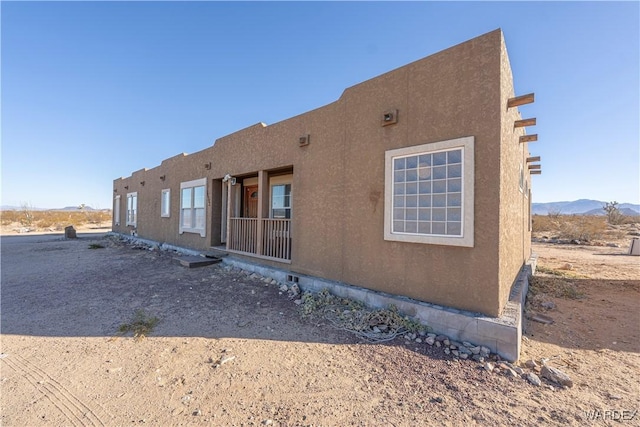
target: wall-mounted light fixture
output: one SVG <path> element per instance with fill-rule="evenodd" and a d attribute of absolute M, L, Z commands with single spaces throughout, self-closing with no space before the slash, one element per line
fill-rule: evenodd
<path fill-rule="evenodd" d="M 386 126 L 397 123 L 398 113 L 398 109 L 393 109 L 395 110 L 389 110 L 384 112 L 382 116 L 381 126 Z"/>
<path fill-rule="evenodd" d="M 161 181 L 165 181 L 166 177 L 166 175 L 161 175 L 160 178 Z"/>
<path fill-rule="evenodd" d="M 113 192 L 116 193 L 117 193 L 117 189 L 114 189 Z"/>
<path fill-rule="evenodd" d="M 309 145 L 310 141 L 310 135 L 308 134 L 300 137 L 298 142 L 300 147 Z"/>
<path fill-rule="evenodd" d="M 140 185 L 143 186 L 145 185 L 145 181 L 144 180 L 140 182 Z"/>
<path fill-rule="evenodd" d="M 212 166 L 211 162 L 208 162 L 207 164 L 206 162 L 204 166 L 206 170 L 210 170 Z"/>
<path fill-rule="evenodd" d="M 129 188 L 128 184 L 127 186 L 124 187 L 125 190 L 128 190 Z"/>

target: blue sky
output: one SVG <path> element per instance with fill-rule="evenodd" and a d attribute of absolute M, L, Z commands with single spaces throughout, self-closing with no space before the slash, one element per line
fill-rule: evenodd
<path fill-rule="evenodd" d="M 530 145 L 531 154 L 542 156 L 543 175 L 533 177 L 534 203 L 585 198 L 640 203 L 639 140 L 640 13 L 639 2 L 423 3 L 360 3 L 84 2 L 1 2 L 1 11 L 2 204 L 54 208 L 84 203 L 99 208 L 111 208 L 112 180 L 145 167 L 155 167 L 164 159 L 183 152 L 192 153 L 210 146 L 218 138 L 261 121 L 269 125 L 334 101 L 348 87 L 500 27 L 505 35 L 517 94 L 536 92 L 536 103 L 520 107 L 524 117 L 537 117 L 538 125 L 528 131 L 540 134 L 539 141 Z"/>

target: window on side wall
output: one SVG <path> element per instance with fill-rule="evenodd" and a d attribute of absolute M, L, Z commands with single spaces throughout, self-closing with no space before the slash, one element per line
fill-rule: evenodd
<path fill-rule="evenodd" d="M 113 215 L 114 219 L 114 224 L 117 226 L 121 225 L 120 224 L 120 201 L 121 197 L 122 196 L 119 195 L 115 196 L 114 205 Z"/>
<path fill-rule="evenodd" d="M 456 139 L 391 150 L 385 152 L 385 215 L 384 240 L 431 244 L 473 247 L 474 243 L 474 137 L 465 137 Z"/>
<path fill-rule="evenodd" d="M 126 224 L 127 226 L 131 225 L 132 226 L 137 226 L 137 192 L 127 193 L 127 201 Z"/>
<path fill-rule="evenodd" d="M 206 178 L 181 183 L 180 205 L 180 225 L 179 230 L 180 234 L 186 232 L 193 233 L 197 233 L 204 237 L 206 236 Z"/>
<path fill-rule="evenodd" d="M 161 192 L 161 217 L 170 217 L 170 189 L 163 189 Z"/>

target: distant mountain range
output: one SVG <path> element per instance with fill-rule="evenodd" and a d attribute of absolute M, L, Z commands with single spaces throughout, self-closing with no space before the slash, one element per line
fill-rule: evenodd
<path fill-rule="evenodd" d="M 46 208 L 30 207 L 30 210 L 35 211 L 43 211 L 47 210 L 56 211 L 79 211 L 81 210 L 86 211 L 103 210 L 101 209 L 95 209 L 89 206 L 84 206 L 82 210 L 79 206 L 69 206 L 62 208 L 50 209 Z M 11 210 L 22 210 L 24 207 L 19 206 L 0 205 L 0 210 L 6 211 Z"/>
<path fill-rule="evenodd" d="M 607 202 L 587 199 L 582 199 L 574 201 L 567 201 L 543 203 L 532 203 L 532 214 L 545 215 L 551 213 L 568 214 L 599 215 L 605 215 L 603 208 Z M 640 205 L 628 203 L 621 203 L 617 206 L 623 215 L 634 216 L 640 215 Z"/>

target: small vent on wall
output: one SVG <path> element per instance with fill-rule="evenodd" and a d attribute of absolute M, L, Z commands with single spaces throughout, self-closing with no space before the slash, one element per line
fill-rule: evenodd
<path fill-rule="evenodd" d="M 210 170 L 212 166 L 211 162 L 209 162 L 204 165 L 204 166 L 206 170 Z"/>
<path fill-rule="evenodd" d="M 299 277 L 294 275 L 287 275 L 287 282 L 291 283 L 295 283 L 295 284 L 299 283 Z"/>
<path fill-rule="evenodd" d="M 300 147 L 309 145 L 310 143 L 310 135 L 308 134 L 300 137 L 298 142 Z"/>
<path fill-rule="evenodd" d="M 397 122 L 398 115 L 398 111 L 399 110 L 395 109 L 393 110 L 389 110 L 384 112 L 382 116 L 382 120 L 381 123 L 382 127 L 398 123 Z"/>
<path fill-rule="evenodd" d="M 161 181 L 165 181 L 166 177 L 166 175 L 161 175 L 160 178 Z"/>

